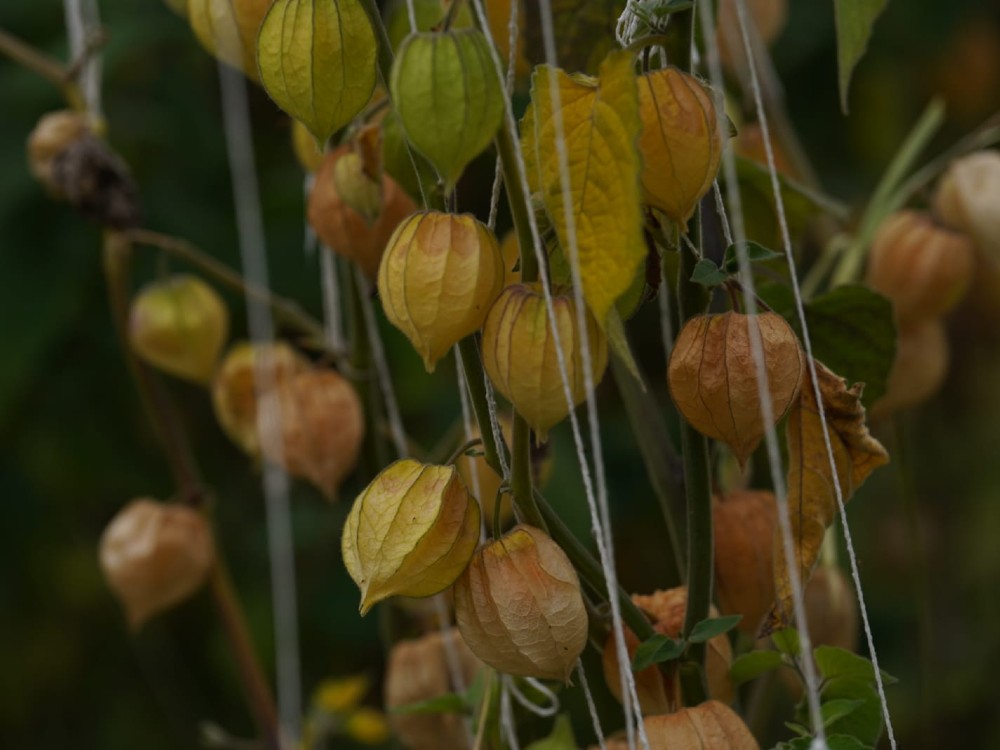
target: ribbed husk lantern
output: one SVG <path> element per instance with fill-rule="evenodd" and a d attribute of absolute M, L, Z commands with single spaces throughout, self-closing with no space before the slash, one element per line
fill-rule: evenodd
<path fill-rule="evenodd" d="M 556 345 L 545 300 L 538 284 L 516 284 L 506 288 L 490 310 L 483 327 L 482 354 L 484 367 L 494 385 L 513 405 L 536 433 L 538 440 L 544 441 L 549 430 L 569 413 L 558 361 Z M 587 397 L 582 350 L 583 335 L 587 336 L 591 362 L 591 376 L 595 386 L 600 382 L 607 365 L 607 339 L 591 314 L 586 311 L 586 332 L 580 332 L 575 301 L 571 295 L 554 295 L 552 301 L 574 407 Z"/>
<path fill-rule="evenodd" d="M 462 639 L 457 629 L 451 628 L 445 631 L 437 630 L 417 639 L 400 641 L 394 645 L 389 655 L 384 690 L 385 704 L 393 731 L 409 750 L 467 750 L 469 743 L 462 715 L 454 713 L 411 714 L 393 712 L 395 708 L 440 697 L 450 693 L 456 693 L 472 684 L 478 670 L 484 666 L 472 653 Z M 459 668 L 454 676 L 449 663 L 449 658 L 455 658 Z M 455 685 L 452 678 L 460 673 L 463 685 Z"/>
<path fill-rule="evenodd" d="M 378 289 L 387 318 L 406 335 L 422 358 L 428 371 L 433 371 L 437 363 L 457 342 L 481 328 L 491 306 L 501 292 L 505 275 L 504 264 L 497 240 L 486 226 L 468 214 L 459 215 L 433 211 L 415 213 L 400 225 L 389 241 L 378 274 Z"/>
<path fill-rule="evenodd" d="M 1000 152 L 993 150 L 977 152 L 955 160 L 939 183 L 934 198 L 935 214 L 948 226 L 961 230 L 973 238 L 978 248 L 996 264 L 1000 264 L 1000 213 L 996 208 L 1000 199 Z"/>
<path fill-rule="evenodd" d="M 713 498 L 714 559 L 716 588 L 715 592 L 722 614 L 739 614 L 743 618 L 737 626 L 740 630 L 752 636 L 756 635 L 763 619 L 773 606 L 776 599 L 773 562 L 774 538 L 777 520 L 776 502 L 773 493 L 766 491 L 738 490 Z"/>
<path fill-rule="evenodd" d="M 257 419 L 258 402 L 257 367 L 264 368 L 270 377 L 272 387 L 281 385 L 291 376 L 309 369 L 311 363 L 285 342 L 265 343 L 254 343 L 243 341 L 230 347 L 216 373 L 212 385 L 212 400 L 216 418 L 226 435 L 251 457 L 257 457 L 260 453 Z"/>
<path fill-rule="evenodd" d="M 446 192 L 450 192 L 468 163 L 491 143 L 502 122 L 505 97 L 492 62 L 490 46 L 483 33 L 475 29 L 454 29 L 444 32 L 413 33 L 404 41 L 396 56 L 390 78 L 390 92 L 395 109 L 408 138 L 415 148 L 427 158 L 445 181 Z"/>
<path fill-rule="evenodd" d="M 632 595 L 633 603 L 650 615 L 655 632 L 673 638 L 679 637 L 683 626 L 687 602 L 687 591 L 684 586 L 672 589 L 656 591 L 649 595 Z M 653 665 L 635 674 L 637 693 L 643 714 L 648 716 L 675 710 L 680 703 L 680 686 L 677 677 L 668 681 L 657 665 Z M 734 690 L 728 673 L 732 660 L 732 649 L 726 634 L 713 637 L 707 644 L 706 661 L 706 674 L 709 697 L 729 703 L 733 700 Z M 602 661 L 605 679 L 612 694 L 620 701 L 622 697 L 616 644 L 612 633 L 606 641 Z M 626 644 L 630 657 L 634 657 L 640 642 L 630 629 L 625 628 Z M 712 607 L 711 616 L 718 616 L 717 611 Z"/>
<path fill-rule="evenodd" d="M 44 114 L 29 135 L 27 146 L 29 168 L 33 176 L 37 179 L 49 190 L 58 195 L 60 191 L 53 177 L 53 170 L 56 159 L 78 140 L 91 133 L 91 127 L 85 114 L 71 110 L 58 110 Z"/>
<path fill-rule="evenodd" d="M 505 536 L 479 548 L 454 588 L 454 602 L 457 622 L 463 638 L 476 656 L 497 670 L 512 675 L 567 681 L 587 641 L 588 620 L 576 571 L 560 547 L 540 529 L 519 524 Z"/>
<path fill-rule="evenodd" d="M 867 272 L 867 283 L 892 301 L 899 326 L 904 327 L 932 319 L 950 310 L 961 300 L 972 278 L 975 257 L 972 242 L 964 235 L 935 224 L 930 216 L 909 210 L 902 210 L 888 217 L 879 228 L 871 247 Z"/>
<path fill-rule="evenodd" d="M 228 335 L 229 317 L 225 304 L 213 288 L 198 278 L 190 275 L 175 275 L 164 280 L 151 283 L 138 293 L 131 303 L 128 322 L 128 341 L 134 352 L 146 362 L 171 375 L 205 385 L 210 382 L 214 374 L 222 348 Z"/>
<path fill-rule="evenodd" d="M 891 368 L 885 394 L 872 405 L 871 413 L 873 418 L 881 418 L 893 413 L 916 406 L 932 397 L 941 388 L 947 374 L 950 357 L 950 350 L 944 323 L 936 318 L 901 330 L 897 342 L 896 356 Z"/>
<path fill-rule="evenodd" d="M 641 178 L 645 202 L 679 223 L 687 222 L 701 197 L 706 194 L 718 172 L 723 144 L 712 97 L 697 79 L 675 68 L 670 67 L 647 73 L 637 79 L 642 127 L 639 146 L 644 165 Z"/>
<path fill-rule="evenodd" d="M 649 742 L 650 750 L 759 750 L 759 745 L 750 730 L 740 717 L 728 706 L 718 701 L 708 701 L 692 708 L 684 708 L 674 713 L 647 717 L 644 721 L 644 726 Z M 627 740 L 615 738 L 607 742 L 607 750 L 628 750 L 629 746 Z"/>
<path fill-rule="evenodd" d="M 105 530 L 101 538 L 99 555 L 102 571 L 109 586 L 123 605 L 130 627 L 136 631 L 152 617 L 187 599 L 204 584 L 215 560 L 215 547 L 211 531 L 203 515 L 190 507 L 160 503 L 154 500 L 142 498 L 134 500 L 117 513 Z"/>
<path fill-rule="evenodd" d="M 387 243 L 397 227 L 416 207 L 413 201 L 394 179 L 383 172 L 378 180 L 367 173 L 361 155 L 350 145 L 344 145 L 327 154 L 316 174 L 308 205 L 308 220 L 322 243 L 338 254 L 356 263 L 369 279 L 374 279 Z"/>
<path fill-rule="evenodd" d="M 330 500 L 335 499 L 338 486 L 355 467 L 365 434 L 364 416 L 359 397 L 351 383 L 333 369 L 313 368 L 289 376 L 277 384 L 260 399 L 258 407 L 262 413 L 265 431 L 259 438 L 262 456 L 282 466 L 292 475 L 308 480 Z M 273 433 L 268 431 L 272 424 L 276 428 Z"/>
<path fill-rule="evenodd" d="M 187 13 L 191 27 L 199 41 L 209 53 L 231 66 L 241 70 L 250 79 L 257 82 L 259 77 L 256 55 L 256 46 L 257 35 L 263 20 L 273 0 L 188 0 Z"/>
<path fill-rule="evenodd" d="M 403 459 L 394 463 L 381 472 L 356 499 L 346 521 L 342 537 L 342 554 L 347 570 L 361 591 L 360 611 L 363 616 L 378 602 L 395 595 L 423 597 L 438 593 L 450 586 L 466 567 L 478 542 L 480 530 L 480 509 L 453 465 L 441 466 L 422 464 L 411 459 Z"/>
<path fill-rule="evenodd" d="M 783 318 L 771 311 L 750 317 L 733 311 L 722 314 L 700 315 L 689 320 L 681 330 L 671 354 L 668 369 L 668 382 L 674 403 L 687 421 L 706 436 L 726 443 L 743 466 L 760 442 L 766 429 L 761 410 L 756 367 L 751 349 L 750 326 L 755 324 L 759 329 L 775 423 L 782 417 L 799 393 L 804 373 L 804 357 L 795 333 Z"/>

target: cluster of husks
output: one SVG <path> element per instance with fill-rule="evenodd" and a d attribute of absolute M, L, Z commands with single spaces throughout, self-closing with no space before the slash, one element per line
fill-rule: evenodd
<path fill-rule="evenodd" d="M 754 358 L 752 337 L 759 335 L 774 423 L 783 416 L 799 394 L 804 372 L 804 357 L 795 333 L 781 316 L 768 312 L 753 316 L 729 312 L 723 314 L 701 315 L 690 319 L 681 330 L 671 354 L 668 369 L 668 382 L 675 405 L 689 423 L 708 437 L 725 442 L 743 466 L 760 442 L 767 428 L 762 415 L 757 369 Z"/>

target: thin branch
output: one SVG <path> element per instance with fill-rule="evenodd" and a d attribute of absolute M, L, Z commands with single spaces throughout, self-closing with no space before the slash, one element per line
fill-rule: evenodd
<path fill-rule="evenodd" d="M 44 53 L 1 28 L 0 29 L 0 52 L 10 58 L 16 63 L 48 80 L 60 90 L 71 107 L 81 111 L 85 109 L 84 99 L 73 75 L 73 71 L 58 60 Z"/>

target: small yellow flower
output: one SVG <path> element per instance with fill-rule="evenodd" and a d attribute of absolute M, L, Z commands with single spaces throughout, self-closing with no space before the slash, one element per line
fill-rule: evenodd
<path fill-rule="evenodd" d="M 370 680 L 366 675 L 357 675 L 348 677 L 324 680 L 316 689 L 313 695 L 313 703 L 316 708 L 328 713 L 345 713 L 356 707 L 360 703 L 371 687 Z"/>
<path fill-rule="evenodd" d="M 364 744 L 373 745 L 384 743 L 389 739 L 391 732 L 385 717 L 383 713 L 374 708 L 362 706 L 356 710 L 347 718 L 344 728 L 347 735 Z"/>

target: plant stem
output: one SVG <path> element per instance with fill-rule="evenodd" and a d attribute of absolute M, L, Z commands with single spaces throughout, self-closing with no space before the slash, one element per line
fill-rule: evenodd
<path fill-rule="evenodd" d="M 501 127 L 495 142 L 503 173 L 504 183 L 512 218 L 520 249 L 520 270 L 522 283 L 532 283 L 537 281 L 539 277 L 538 263 L 534 250 L 534 241 L 530 221 L 531 202 L 523 190 L 518 170 L 514 143 L 505 127 Z"/>
<path fill-rule="evenodd" d="M 388 447 L 382 431 L 379 427 L 384 421 L 384 403 L 381 393 L 378 378 L 368 378 L 357 381 L 359 396 L 364 407 L 366 426 L 366 458 L 368 473 L 372 476 L 390 463 Z M 351 309 L 350 325 L 351 329 L 350 342 L 351 340 L 350 368 L 360 372 L 371 372 L 373 368 L 371 345 L 369 339 L 362 296 L 365 292 L 358 282 L 357 274 L 349 272 L 347 286 Z"/>
<path fill-rule="evenodd" d="M 4 30 L 0 28 L 0 51 L 21 66 L 43 77 L 59 88 L 68 104 L 75 110 L 84 111 L 86 107 L 81 91 L 75 81 L 72 71 L 59 61 L 45 54 Z"/>
<path fill-rule="evenodd" d="M 474 334 L 460 341 L 458 347 L 466 382 L 470 393 L 473 412 L 483 440 L 484 457 L 487 463 L 499 476 L 503 475 L 498 452 L 503 451 L 507 458 L 507 445 L 498 445 L 495 439 L 489 414 L 489 407 L 485 384 L 485 375 L 482 367 L 479 348 Z"/>
<path fill-rule="evenodd" d="M 184 432 L 176 417 L 176 412 L 160 382 L 153 372 L 132 353 L 126 338 L 132 247 L 127 235 L 109 231 L 105 236 L 103 255 L 108 297 L 125 356 L 151 420 L 160 438 L 165 456 L 184 503 L 201 508 L 208 494 L 200 479 L 200 474 Z M 250 640 L 241 606 L 219 550 L 216 562 L 211 575 L 211 591 L 220 615 L 220 623 L 225 633 L 244 688 L 250 712 L 268 747 L 278 749 L 278 728 L 273 698 Z"/>

